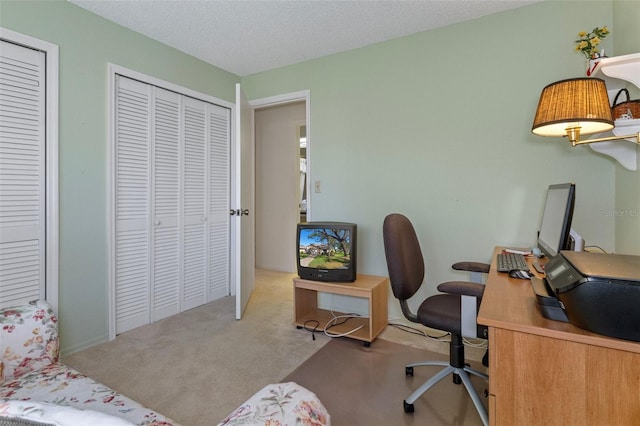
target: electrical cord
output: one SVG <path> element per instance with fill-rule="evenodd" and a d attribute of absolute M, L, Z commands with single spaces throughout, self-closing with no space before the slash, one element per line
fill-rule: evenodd
<path fill-rule="evenodd" d="M 332 312 L 333 318 L 326 324 L 323 331 L 327 336 L 332 338 L 341 337 L 347 336 L 365 327 L 361 325 L 349 331 L 342 333 L 330 333 L 329 329 L 338 325 L 345 324 L 349 319 L 356 318 L 368 318 L 355 314 L 340 315 L 336 315 Z M 337 321 L 342 318 L 346 319 L 339 323 Z"/>
<path fill-rule="evenodd" d="M 596 245 L 589 245 L 584 247 L 585 250 L 583 251 L 589 251 L 585 249 L 591 248 L 595 248 L 600 250 L 604 253 L 606 253 L 608 252 L 601 247 Z"/>
<path fill-rule="evenodd" d="M 486 349 L 487 347 L 487 342 L 486 340 L 478 339 L 472 339 L 464 337 L 463 336 L 463 341 L 465 345 L 470 347 L 477 348 Z M 475 343 L 474 340 L 479 340 Z"/>
<path fill-rule="evenodd" d="M 425 331 L 406 325 L 407 324 L 388 323 L 388 325 L 396 328 L 402 331 L 422 336 L 429 339 L 446 342 L 450 342 L 450 339 L 445 338 L 450 337 L 451 333 L 446 333 L 442 335 L 438 336 L 430 335 Z M 474 343 L 473 339 L 463 337 L 463 341 L 466 346 L 470 347 L 486 349 L 487 347 L 487 340 L 477 339 L 479 341 Z"/>
<path fill-rule="evenodd" d="M 369 317 L 360 315 L 356 313 L 352 313 L 337 315 L 332 309 L 330 311 L 332 318 L 328 321 L 322 329 L 322 332 L 329 337 L 334 338 L 347 336 L 365 327 L 365 325 L 361 325 L 351 330 L 341 333 L 335 333 L 328 331 L 332 328 L 346 323 L 349 319 L 356 318 L 366 319 Z M 311 332 L 312 336 L 312 340 L 316 341 L 315 333 L 319 332 L 320 322 L 317 320 L 312 319 L 304 322 L 302 328 L 307 331 Z"/>
<path fill-rule="evenodd" d="M 430 335 L 425 331 L 420 330 L 414 327 L 409 326 L 405 324 L 388 323 L 388 325 L 397 328 L 402 331 L 408 332 L 408 333 L 422 336 L 426 338 L 442 341 L 442 340 L 451 335 L 448 332 L 440 336 L 434 336 Z"/>
<path fill-rule="evenodd" d="M 319 321 L 315 320 L 306 320 L 303 325 L 303 329 L 312 333 L 312 340 L 316 341 L 315 334 L 316 333 L 318 328 L 320 325 Z M 307 328 L 307 324 L 309 323 L 315 323 L 315 326 L 311 329 Z"/>

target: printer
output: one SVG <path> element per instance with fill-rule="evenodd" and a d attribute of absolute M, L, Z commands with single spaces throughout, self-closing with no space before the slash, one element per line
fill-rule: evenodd
<path fill-rule="evenodd" d="M 545 287 L 552 292 L 549 296 L 557 298 L 558 303 L 569 322 L 576 326 L 598 334 L 623 339 L 640 342 L 640 256 L 568 251 L 562 251 L 548 262 L 545 268 L 546 278 Z"/>

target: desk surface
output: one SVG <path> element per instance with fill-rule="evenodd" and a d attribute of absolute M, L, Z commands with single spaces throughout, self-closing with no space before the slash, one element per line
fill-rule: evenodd
<path fill-rule="evenodd" d="M 490 271 L 478 316 L 478 322 L 486 326 L 543 336 L 608 348 L 640 353 L 640 343 L 612 338 L 590 332 L 564 322 L 550 320 L 543 317 L 538 309 L 530 281 L 512 278 L 505 273 L 498 273 L 495 266 L 496 254 L 502 251 L 503 247 L 496 247 L 493 254 L 491 271 Z M 538 276 L 542 276 L 532 268 L 532 272 Z"/>

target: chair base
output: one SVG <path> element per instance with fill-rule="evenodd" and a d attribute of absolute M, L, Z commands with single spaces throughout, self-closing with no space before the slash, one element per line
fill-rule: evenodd
<path fill-rule="evenodd" d="M 405 367 L 407 372 L 414 367 L 421 366 L 442 366 L 446 367 L 428 380 L 416 390 L 403 402 L 405 413 L 413 412 L 413 403 L 422 395 L 441 380 L 451 374 L 455 374 L 459 376 L 467 391 L 470 396 L 475 407 L 484 425 L 488 426 L 488 416 L 487 411 L 480 397 L 473 386 L 470 379 L 469 374 L 473 374 L 488 381 L 488 375 L 468 367 L 459 368 L 451 366 L 448 362 L 440 361 L 429 361 L 409 364 Z"/>

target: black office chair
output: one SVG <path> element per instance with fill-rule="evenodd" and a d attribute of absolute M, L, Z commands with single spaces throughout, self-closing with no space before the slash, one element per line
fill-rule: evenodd
<path fill-rule="evenodd" d="M 453 374 L 454 383 L 463 383 L 484 425 L 488 424 L 487 411 L 470 380 L 469 373 L 488 380 L 488 375 L 465 366 L 463 337 L 479 337 L 486 338 L 486 327 L 477 324 L 476 319 L 477 313 L 484 290 L 484 285 L 472 282 L 454 281 L 442 283 L 436 288 L 446 294 L 439 294 L 429 297 L 421 303 L 416 313 L 412 313 L 407 302 L 419 289 L 424 279 L 425 267 L 420 245 L 413 227 L 408 218 L 400 214 L 390 214 L 384 219 L 383 230 L 384 246 L 390 282 L 394 296 L 398 299 L 403 313 L 408 320 L 432 328 L 449 332 L 451 336 L 449 362 L 435 361 L 413 363 L 405 366 L 406 375 L 413 375 L 413 368 L 419 366 L 447 366 L 416 390 L 403 402 L 405 412 L 414 412 L 414 402 L 424 393 L 449 374 Z"/>

